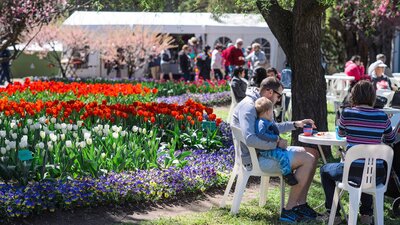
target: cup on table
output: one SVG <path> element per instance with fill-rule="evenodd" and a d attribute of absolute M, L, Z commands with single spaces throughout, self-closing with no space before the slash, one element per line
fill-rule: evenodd
<path fill-rule="evenodd" d="M 303 126 L 303 132 L 304 136 L 311 136 L 313 132 L 313 129 L 311 124 L 307 124 Z"/>

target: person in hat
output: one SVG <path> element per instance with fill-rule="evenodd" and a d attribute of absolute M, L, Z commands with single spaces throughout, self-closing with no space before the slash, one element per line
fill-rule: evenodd
<path fill-rule="evenodd" d="M 368 69 L 368 75 L 372 76 L 370 77 L 375 77 L 375 71 L 376 65 L 380 64 L 381 63 L 385 63 L 386 61 L 386 56 L 383 54 L 378 54 L 376 57 L 376 61 L 369 66 Z M 384 74 L 389 77 L 393 77 L 391 69 L 387 66 L 385 69 Z"/>
<path fill-rule="evenodd" d="M 191 37 L 188 41 L 189 50 L 188 54 L 191 59 L 192 67 L 194 66 L 194 60 L 201 51 L 199 40 L 195 37 Z"/>
<path fill-rule="evenodd" d="M 387 90 L 391 90 L 396 91 L 398 88 L 394 85 L 392 84 L 390 80 L 384 73 L 385 69 L 388 66 L 381 61 L 379 64 L 376 64 L 374 69 L 375 77 L 372 78 L 372 81 L 375 89 L 378 90 L 382 89 Z"/>

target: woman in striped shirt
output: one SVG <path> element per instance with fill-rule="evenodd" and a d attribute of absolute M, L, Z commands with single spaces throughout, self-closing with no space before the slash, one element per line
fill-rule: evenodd
<path fill-rule="evenodd" d="M 344 109 L 341 115 L 338 130 L 338 135 L 347 138 L 347 149 L 358 144 L 372 144 L 389 143 L 393 143 L 395 139 L 395 134 L 392 128 L 391 123 L 386 113 L 378 109 L 372 108 L 375 102 L 376 96 L 375 90 L 371 82 L 363 80 L 357 83 L 352 89 L 350 98 L 352 107 Z M 321 175 L 321 180 L 324 190 L 326 199 L 325 206 L 329 213 L 331 207 L 336 181 L 341 181 L 343 173 L 343 163 L 329 163 L 321 167 L 320 171 Z M 360 209 L 361 219 L 361 223 L 372 224 L 372 196 L 363 193 L 361 197 L 361 205 Z M 350 179 L 359 185 L 361 182 L 360 175 L 361 177 L 364 160 L 353 163 L 350 172 Z M 377 183 L 385 183 L 384 177 L 385 173 L 383 162 L 377 164 Z M 340 216 L 338 208 L 336 216 Z M 338 221 L 339 218 L 334 221 Z"/>

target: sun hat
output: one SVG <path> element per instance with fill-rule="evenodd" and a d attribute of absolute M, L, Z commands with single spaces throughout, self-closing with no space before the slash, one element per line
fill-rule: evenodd
<path fill-rule="evenodd" d="M 388 66 L 382 62 L 380 63 L 375 67 L 384 67 L 384 68 Z"/>
<path fill-rule="evenodd" d="M 188 42 L 189 42 L 189 44 L 193 45 L 193 44 L 198 42 L 198 39 L 195 37 L 191 37 Z"/>

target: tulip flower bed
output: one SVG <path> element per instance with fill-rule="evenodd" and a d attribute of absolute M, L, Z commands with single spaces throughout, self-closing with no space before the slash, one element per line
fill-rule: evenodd
<path fill-rule="evenodd" d="M 190 93 L 177 96 L 163 97 L 161 97 L 157 98 L 157 102 L 162 102 L 171 104 L 175 103 L 179 104 L 183 104 L 190 99 L 194 99 L 193 100 L 202 104 L 206 106 L 210 106 L 226 105 L 230 104 L 231 100 L 231 96 L 230 91 L 225 91 L 223 92 L 216 93 L 194 94 Z"/>
<path fill-rule="evenodd" d="M 119 79 L 117 80 L 98 78 L 94 79 L 90 78 L 83 79 L 79 78 L 75 79 L 57 78 L 51 78 L 49 79 L 41 77 L 39 80 L 39 78 L 33 79 L 40 81 L 42 80 L 47 81 L 59 81 L 65 83 L 72 83 L 77 82 L 89 84 L 140 84 L 145 87 L 152 89 L 156 88 L 158 90 L 157 97 L 166 96 L 172 96 L 181 95 L 187 93 L 217 93 L 226 91 L 230 91 L 229 83 L 225 80 L 215 81 L 217 82 L 200 80 L 191 82 L 177 81 L 172 82 L 170 81 L 162 82 L 154 81 L 150 79 L 130 80 L 123 80 Z"/>
<path fill-rule="evenodd" d="M 140 84 L 118 83 L 94 83 L 32 82 L 28 80 L 23 84 L 8 85 L 6 89 L 0 89 L 0 219 L 6 221 L 10 218 L 27 216 L 33 214 L 62 208 L 66 209 L 84 206 L 93 206 L 101 204 L 143 201 L 156 201 L 174 197 L 181 194 L 202 191 L 220 184 L 226 179 L 224 172 L 232 167 L 233 154 L 231 136 L 228 126 L 213 114 L 213 109 L 192 100 L 190 95 L 186 95 L 174 103 L 156 102 L 157 88 Z M 199 94 L 191 96 L 211 101 L 212 97 Z"/>

